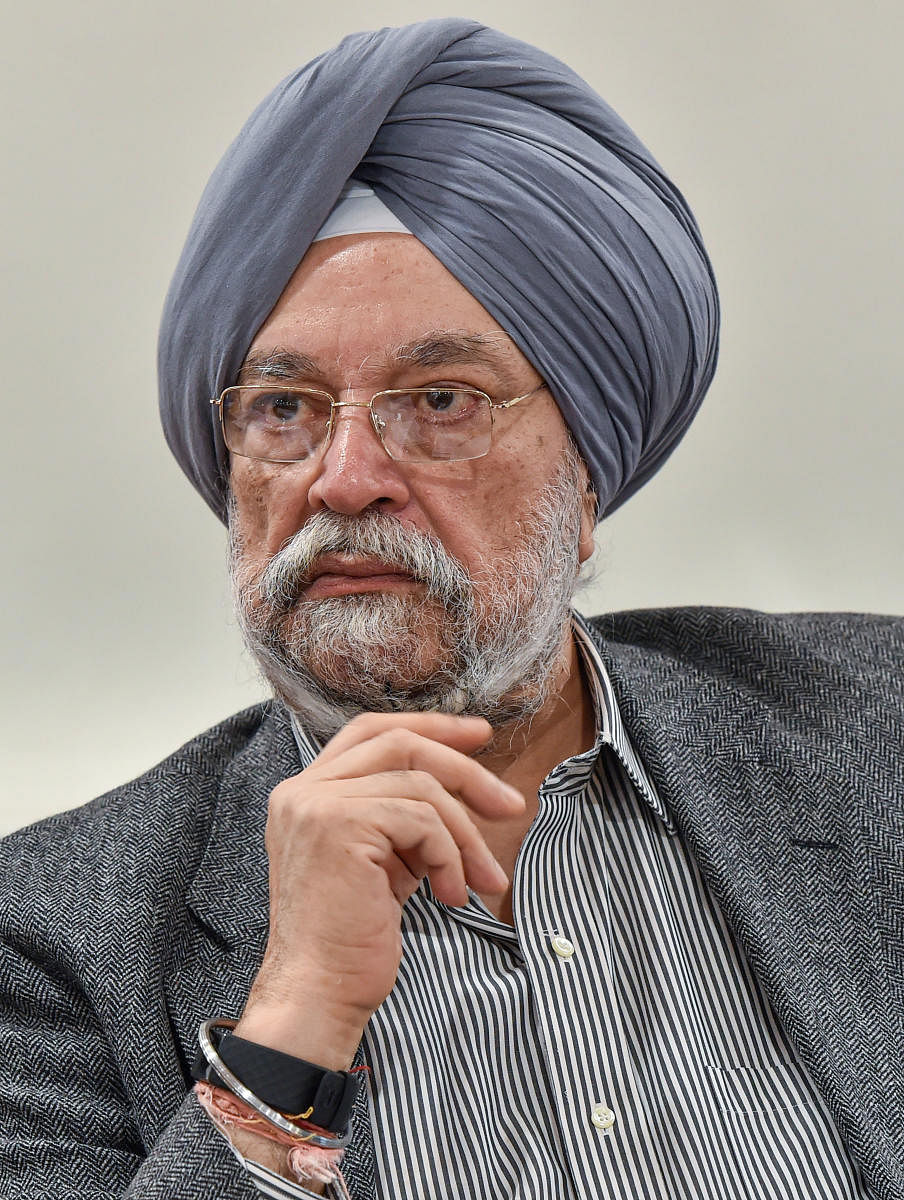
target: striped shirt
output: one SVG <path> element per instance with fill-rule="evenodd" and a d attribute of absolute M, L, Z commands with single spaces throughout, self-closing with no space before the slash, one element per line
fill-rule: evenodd
<path fill-rule="evenodd" d="M 404 953 L 396 985 L 365 1030 L 378 1195 L 386 1200 L 445 1200 L 456 1197 L 552 1200 L 605 1196 L 611 1200 L 654 1200 L 690 1196 L 698 1200 L 869 1200 L 869 1193 L 848 1156 L 824 1103 L 797 1058 L 626 735 L 603 663 L 580 616 L 573 627 L 595 702 L 598 734 L 592 750 L 557 765 L 540 787 L 539 811 L 520 848 L 513 879 L 513 928 L 494 917 L 473 893 L 466 908 L 450 908 L 436 901 L 426 880 L 402 910 Z M 262 1193 L 284 1200 L 313 1194 L 243 1159 Z M 317 754 L 317 746 L 297 729 L 303 767 Z"/>

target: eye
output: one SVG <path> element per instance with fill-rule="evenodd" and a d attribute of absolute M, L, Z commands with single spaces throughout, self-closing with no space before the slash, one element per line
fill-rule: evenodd
<path fill-rule="evenodd" d="M 436 423 L 458 422 L 480 412 L 485 402 L 480 394 L 468 390 L 453 388 L 437 387 L 410 394 L 408 401 L 420 421 Z"/>
<path fill-rule="evenodd" d="M 290 422 L 298 418 L 301 405 L 301 399 L 297 394 L 283 391 L 259 394 L 255 399 L 254 410 L 266 419 L 279 423 L 285 423 Z"/>
<path fill-rule="evenodd" d="M 463 394 L 451 389 L 433 389 L 423 394 L 423 404 L 433 412 L 446 412 L 460 403 L 459 396 Z"/>

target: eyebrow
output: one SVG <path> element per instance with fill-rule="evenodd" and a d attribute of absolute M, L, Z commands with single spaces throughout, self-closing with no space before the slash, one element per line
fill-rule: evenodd
<path fill-rule="evenodd" d="M 512 348 L 511 339 L 504 333 L 475 334 L 455 331 L 433 331 L 411 341 L 394 347 L 383 359 L 389 367 L 404 365 L 424 368 L 457 365 L 477 365 L 493 371 L 504 385 L 513 381 L 513 375 L 506 351 Z M 303 353 L 280 348 L 269 351 L 251 351 L 241 366 L 237 382 L 242 385 L 257 380 L 288 380 L 321 376 L 325 373 L 317 360 Z M 373 358 L 368 365 L 375 366 Z"/>
<path fill-rule="evenodd" d="M 508 368 L 503 350 L 511 341 L 505 333 L 475 334 L 436 331 L 395 348 L 391 357 L 399 362 L 424 367 L 463 364 L 480 365 L 499 372 L 508 374 Z"/>
<path fill-rule="evenodd" d="M 246 384 L 256 379 L 269 379 L 292 380 L 300 377 L 317 375 L 318 371 L 316 361 L 303 354 L 292 351 L 279 349 L 272 351 L 252 351 L 246 357 L 240 369 L 237 380 L 238 384 Z"/>

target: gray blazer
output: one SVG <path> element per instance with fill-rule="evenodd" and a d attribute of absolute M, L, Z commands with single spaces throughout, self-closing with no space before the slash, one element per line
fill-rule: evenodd
<path fill-rule="evenodd" d="M 828 1104 L 864 1179 L 881 1200 L 904 1200 L 904 719 L 904 620 L 834 615 L 772 616 L 736 610 L 685 609 L 619 614 L 592 622 L 629 732 L 795 1046 Z M 277 705 L 263 705 L 240 714 L 194 740 L 150 772 L 92 803 L 14 834 L 0 846 L 0 1198 L 142 1197 L 175 1200 L 257 1200 L 257 1194 L 188 1092 L 190 1059 L 202 1017 L 238 1014 L 262 956 L 267 930 L 267 866 L 263 837 L 268 792 L 299 766 L 288 718 Z M 373 1197 L 373 1164 L 366 1112 L 361 1111 L 345 1166 L 355 1200 Z"/>

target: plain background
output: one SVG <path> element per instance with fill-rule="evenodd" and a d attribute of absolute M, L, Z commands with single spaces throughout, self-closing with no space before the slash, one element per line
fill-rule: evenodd
<path fill-rule="evenodd" d="M 252 107 L 282 76 L 351 31 L 453 13 L 447 4 L 256 1 L 155 0 L 151 3 L 58 1 L 5 7 L 2 69 L 3 453 L 4 622 L 0 831 L 77 804 L 145 769 L 189 737 L 263 694 L 232 622 L 223 566 L 224 533 L 169 459 L 157 422 L 154 371 L 156 327 L 163 296 L 203 183 Z M 579 70 L 633 126 L 690 199 L 715 264 L 724 307 L 722 360 L 715 384 L 692 430 L 663 472 L 598 532 L 600 572 L 583 611 L 695 603 L 790 609 L 901 611 L 902 280 L 904 275 L 900 0 L 768 0 L 753 4 L 724 0 L 635 0 L 633 4 L 488 0 L 463 12 L 546 48 Z"/>

